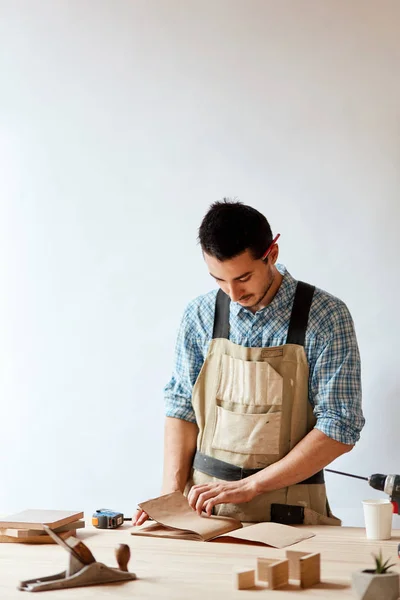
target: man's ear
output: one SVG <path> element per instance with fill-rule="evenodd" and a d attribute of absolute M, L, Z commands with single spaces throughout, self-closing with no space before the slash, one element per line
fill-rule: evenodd
<path fill-rule="evenodd" d="M 269 254 L 268 257 L 268 261 L 273 265 L 275 264 L 278 258 L 279 254 L 279 245 L 276 243 L 271 249 Z"/>

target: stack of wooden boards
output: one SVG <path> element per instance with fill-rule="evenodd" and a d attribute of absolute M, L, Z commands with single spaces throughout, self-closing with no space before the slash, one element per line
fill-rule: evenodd
<path fill-rule="evenodd" d="M 64 539 L 76 535 L 76 530 L 85 527 L 85 523 L 83 519 L 84 513 L 72 511 L 30 509 L 0 519 L 0 543 L 20 543 L 43 544 L 56 543 L 44 530 L 43 524 L 48 526 Z"/>

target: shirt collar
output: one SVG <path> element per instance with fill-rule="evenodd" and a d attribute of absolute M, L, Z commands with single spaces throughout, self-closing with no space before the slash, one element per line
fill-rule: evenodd
<path fill-rule="evenodd" d="M 275 265 L 277 269 L 283 276 L 283 278 L 280 286 L 271 303 L 266 307 L 257 312 L 256 314 L 261 314 L 268 309 L 269 312 L 281 309 L 293 302 L 297 281 L 293 278 L 284 265 L 279 263 Z M 250 311 L 236 302 L 231 302 L 230 310 L 232 315 L 237 316 L 242 311 L 250 313 L 252 312 Z"/>

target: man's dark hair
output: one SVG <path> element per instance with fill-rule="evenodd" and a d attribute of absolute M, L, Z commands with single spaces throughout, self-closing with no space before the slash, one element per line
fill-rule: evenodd
<path fill-rule="evenodd" d="M 272 241 L 272 231 L 266 218 L 257 210 L 239 201 L 235 201 L 226 198 L 213 203 L 204 217 L 200 226 L 198 238 L 203 251 L 221 261 L 233 258 L 248 249 L 255 260 L 261 258 Z"/>

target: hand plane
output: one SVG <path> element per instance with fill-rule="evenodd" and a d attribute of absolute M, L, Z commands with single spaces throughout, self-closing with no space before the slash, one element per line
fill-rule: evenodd
<path fill-rule="evenodd" d="M 61 546 L 69 553 L 69 564 L 67 570 L 54 575 L 20 582 L 18 589 L 22 591 L 27 591 L 34 592 L 69 588 L 118 582 L 135 580 L 137 575 L 129 572 L 127 566 L 130 559 L 130 549 L 128 545 L 124 544 L 120 544 L 116 549 L 116 556 L 119 568 L 114 568 L 108 567 L 104 564 L 96 561 L 93 555 L 87 546 L 80 540 L 74 537 L 64 540 L 47 526 L 42 525 L 46 532 Z"/>

